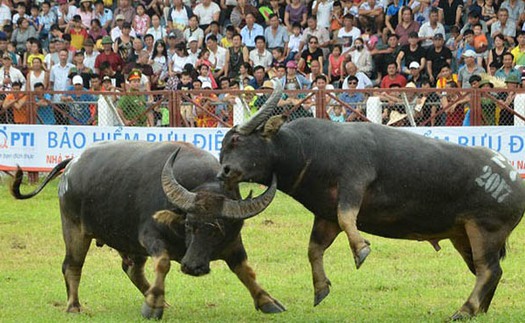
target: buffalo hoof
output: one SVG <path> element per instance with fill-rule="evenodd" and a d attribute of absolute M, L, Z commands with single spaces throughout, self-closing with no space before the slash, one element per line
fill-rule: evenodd
<path fill-rule="evenodd" d="M 164 308 L 153 308 L 149 306 L 145 301 L 142 306 L 141 313 L 144 318 L 148 319 L 152 319 L 159 320 L 162 318 L 163 314 Z"/>
<path fill-rule="evenodd" d="M 262 312 L 266 314 L 273 314 L 280 313 L 286 311 L 286 308 L 278 301 L 274 299 L 273 302 L 267 303 L 262 305 L 259 309 Z"/>
<path fill-rule="evenodd" d="M 355 260 L 356 268 L 359 269 L 364 262 L 368 255 L 370 254 L 371 250 L 369 246 L 365 246 L 367 247 L 364 247 L 359 251 L 357 255 L 354 259 Z"/>
<path fill-rule="evenodd" d="M 456 321 L 463 320 L 467 320 L 472 318 L 472 315 L 466 312 L 464 312 L 460 310 L 455 313 L 450 317 L 450 321 Z"/>
<path fill-rule="evenodd" d="M 314 307 L 318 305 L 329 295 L 330 291 L 330 290 L 329 286 L 326 286 L 326 288 L 324 288 L 316 292 L 314 298 Z"/>

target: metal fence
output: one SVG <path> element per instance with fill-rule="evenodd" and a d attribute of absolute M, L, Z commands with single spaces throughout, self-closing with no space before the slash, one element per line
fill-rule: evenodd
<path fill-rule="evenodd" d="M 95 92 L 91 91 L 71 92 L 0 92 L 1 107 L 0 114 L 0 123 L 76 125 L 109 126 L 158 126 L 181 127 L 231 127 L 248 119 L 262 106 L 272 92 L 266 89 L 253 91 L 213 90 L 135 92 Z M 497 125 L 502 126 L 525 125 L 525 89 L 415 89 L 411 88 L 395 89 L 374 89 L 360 90 L 301 90 L 284 92 L 275 113 L 287 115 L 289 120 L 305 117 L 328 118 L 336 122 L 373 122 L 396 126 L 462 126 L 466 125 L 487 126 Z"/>

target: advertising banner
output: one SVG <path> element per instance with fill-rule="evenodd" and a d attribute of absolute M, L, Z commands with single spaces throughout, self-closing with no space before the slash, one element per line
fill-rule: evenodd
<path fill-rule="evenodd" d="M 29 125 L 0 125 L 0 170 L 14 170 L 18 164 L 26 171 L 48 171 L 64 159 L 80 155 L 84 149 L 97 142 L 118 140 L 160 142 L 165 141 L 182 141 L 190 143 L 201 149 L 208 151 L 218 158 L 224 136 L 229 128 L 166 128 L 160 127 L 150 128 L 128 127 L 61 126 Z M 521 175 L 525 178 L 525 127 L 421 127 L 417 128 L 401 128 L 404 130 L 413 132 L 427 137 L 467 146 L 480 146 L 487 147 L 499 152 L 504 156 L 508 158 Z"/>

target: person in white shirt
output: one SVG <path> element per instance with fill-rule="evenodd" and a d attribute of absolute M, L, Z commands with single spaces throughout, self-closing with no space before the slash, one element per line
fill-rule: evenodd
<path fill-rule="evenodd" d="M 9 24 L 11 22 L 12 16 L 11 11 L 7 3 L 9 3 L 8 0 L 3 0 L 1 1 L 0 10 L 0 24 L 3 25 Z"/>
<path fill-rule="evenodd" d="M 8 53 L 4 53 L 2 57 L 2 61 L 3 65 L 0 69 L 0 89 L 4 91 L 7 90 L 11 90 L 13 83 L 17 82 L 22 84 L 21 90 L 25 90 L 26 79 L 20 70 L 12 66 L 12 56 Z"/>
<path fill-rule="evenodd" d="M 207 28 L 212 21 L 219 21 L 220 13 L 221 11 L 220 6 L 210 0 L 203 0 L 198 4 L 196 5 L 193 11 L 194 14 L 199 17 L 200 25 L 199 27 L 206 33 L 208 32 Z"/>
<path fill-rule="evenodd" d="M 92 39 L 89 38 L 85 40 L 83 44 L 85 52 L 84 53 L 84 65 L 94 71 L 95 69 L 95 62 L 96 58 L 99 54 L 99 52 L 94 50 L 94 44 Z"/>
<path fill-rule="evenodd" d="M 157 14 L 153 14 L 151 18 L 151 27 L 147 29 L 146 34 L 150 34 L 154 37 L 154 41 L 162 40 L 166 42 L 168 34 L 167 33 L 166 28 L 160 25 L 160 18 Z"/>
<path fill-rule="evenodd" d="M 120 14 L 116 16 L 116 22 L 115 27 L 111 29 L 110 36 L 114 43 L 117 39 L 122 36 L 122 30 L 125 18 L 124 15 Z M 136 33 L 134 29 L 131 26 L 131 29 L 130 36 L 134 38 L 136 37 Z"/>
<path fill-rule="evenodd" d="M 226 57 L 227 51 L 226 49 L 218 45 L 218 41 L 216 35 L 210 35 L 206 41 L 207 47 L 210 53 L 209 59 L 212 64 L 214 64 L 214 70 L 211 71 L 215 79 L 217 80 L 224 75 L 224 66 L 226 61 Z"/>
<path fill-rule="evenodd" d="M 312 15 L 317 15 L 317 21 L 318 27 L 329 29 L 330 27 L 332 14 L 333 2 L 332 0 L 314 0 L 312 6 Z"/>
<path fill-rule="evenodd" d="M 420 41 L 422 40 L 421 46 L 424 48 L 428 48 L 433 45 L 433 39 L 434 35 L 439 34 L 445 35 L 445 30 L 443 25 L 438 21 L 439 17 L 439 9 L 433 7 L 430 11 L 429 16 L 429 21 L 422 24 L 420 28 L 418 33 Z"/>
<path fill-rule="evenodd" d="M 257 36 L 255 39 L 256 48 L 250 51 L 249 55 L 250 63 L 253 67 L 258 66 L 263 66 L 266 73 L 270 69 L 273 58 L 271 52 L 266 49 L 266 42 L 264 36 Z"/>
<path fill-rule="evenodd" d="M 350 14 L 346 14 L 343 18 L 343 22 L 344 26 L 338 30 L 337 34 L 335 38 L 342 44 L 342 49 L 343 55 L 346 55 L 354 43 L 355 39 L 361 36 L 361 32 L 358 28 L 353 25 L 354 16 Z"/>

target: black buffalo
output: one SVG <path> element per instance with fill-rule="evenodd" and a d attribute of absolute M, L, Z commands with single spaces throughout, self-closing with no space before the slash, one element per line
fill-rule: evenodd
<path fill-rule="evenodd" d="M 170 268 L 170 259 L 181 263 L 181 270 L 185 273 L 196 276 L 208 273 L 210 260 L 222 259 L 250 291 L 257 309 L 267 313 L 284 311 L 284 307 L 259 286 L 255 279 L 255 274 L 247 262 L 247 256 L 241 237 L 242 220 L 223 219 L 223 216 L 241 217 L 242 213 L 253 215 L 263 210 L 271 202 L 276 190 L 276 184 L 271 185 L 261 196 L 254 199 L 239 200 L 238 186 L 225 187 L 215 176 L 220 169 L 218 161 L 210 154 L 184 143 L 113 142 L 94 145 L 75 158 L 67 160 L 57 165 L 36 190 L 29 194 L 21 194 L 20 190 L 23 174 L 19 167 L 11 190 L 16 199 L 31 198 L 40 192 L 46 184 L 58 175 L 64 169 L 58 188 L 63 235 L 67 251 L 62 267 L 67 289 L 67 312 L 80 312 L 78 290 L 82 267 L 92 240 L 96 240 L 98 247 L 105 244 L 117 250 L 122 258 L 122 269 L 145 297 L 142 313 L 146 318 L 162 318 L 164 303 L 164 280 Z M 148 256 L 153 257 L 156 281 L 150 285 L 144 274 L 144 266 Z"/>
<path fill-rule="evenodd" d="M 324 271 L 323 254 L 343 229 L 348 236 L 357 262 L 364 260 L 359 250 L 370 250 L 352 225 L 356 218 L 359 230 L 384 237 L 428 241 L 439 251 L 439 240 L 450 239 L 476 278 L 474 290 L 464 304 L 451 318 L 459 319 L 487 311 L 502 274 L 500 260 L 504 257 L 506 240 L 520 221 L 525 210 L 525 188 L 519 175 L 504 157 L 489 149 L 463 147 L 380 125 L 360 123 L 343 125 L 324 120 L 305 118 L 285 124 L 281 116 L 272 116 L 273 109 L 282 94 L 278 88 L 268 100 L 267 106 L 246 123 L 230 130 L 223 140 L 220 160 L 222 167 L 219 177 L 233 184 L 246 180 L 269 185 L 273 174 L 277 174 L 278 188 L 301 203 L 315 215 L 308 251 L 312 271 L 316 306 L 328 295 L 330 283 Z"/>

